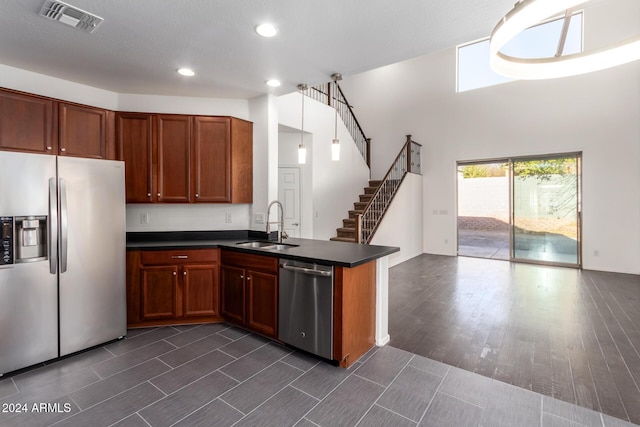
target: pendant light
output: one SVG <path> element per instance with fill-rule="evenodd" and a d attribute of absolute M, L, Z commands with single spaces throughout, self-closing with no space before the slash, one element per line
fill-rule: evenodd
<path fill-rule="evenodd" d="M 297 87 L 301 94 L 302 101 L 301 116 L 301 140 L 298 149 L 298 164 L 306 164 L 306 148 L 304 144 L 304 100 L 305 96 L 304 92 L 309 88 L 306 84 L 299 84 Z"/>
<path fill-rule="evenodd" d="M 337 100 L 337 96 L 338 90 L 337 81 L 341 80 L 342 78 L 341 74 L 337 73 L 333 73 L 331 77 L 334 82 L 334 88 L 333 86 L 334 94 L 334 99 L 335 119 L 334 138 L 332 142 L 331 149 L 331 156 L 333 161 L 340 161 L 340 142 L 337 135 L 338 111 Z"/>

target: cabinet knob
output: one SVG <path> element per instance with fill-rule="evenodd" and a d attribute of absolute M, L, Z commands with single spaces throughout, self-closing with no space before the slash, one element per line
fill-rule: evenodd
<path fill-rule="evenodd" d="M 186 270 L 185 272 L 184 270 L 183 275 L 186 276 L 187 274 Z"/>
<path fill-rule="evenodd" d="M 53 150 L 52 149 L 52 146 L 48 146 L 45 148 L 49 151 Z"/>
<path fill-rule="evenodd" d="M 251 277 L 249 277 L 251 276 L 247 277 L 247 281 L 250 281 Z"/>
<path fill-rule="evenodd" d="M 243 279 L 244 279 L 244 275 L 240 275 L 240 278 Z"/>
<path fill-rule="evenodd" d="M 195 195 L 196 198 L 199 198 L 199 194 L 197 192 Z"/>
<path fill-rule="evenodd" d="M 158 192 L 157 195 L 157 197 L 161 197 L 161 193 Z"/>
<path fill-rule="evenodd" d="M 64 147 L 60 149 L 61 152 L 65 152 L 66 151 L 66 147 L 65 149 Z"/>
<path fill-rule="evenodd" d="M 150 197 L 152 196 L 151 193 L 148 193 L 147 196 Z"/>
<path fill-rule="evenodd" d="M 175 276 L 178 274 L 174 271 L 173 274 Z"/>

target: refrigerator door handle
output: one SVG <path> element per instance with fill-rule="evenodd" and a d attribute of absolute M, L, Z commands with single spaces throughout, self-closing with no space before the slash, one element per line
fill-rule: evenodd
<path fill-rule="evenodd" d="M 60 204 L 60 273 L 64 273 L 67 271 L 68 247 L 68 233 L 67 210 L 66 182 L 63 178 L 59 178 Z"/>
<path fill-rule="evenodd" d="M 49 217 L 48 230 L 49 236 L 48 240 L 49 260 L 49 266 L 50 274 L 57 274 L 58 253 L 57 249 L 58 233 L 58 220 L 57 193 L 56 178 L 51 178 L 49 178 Z"/>

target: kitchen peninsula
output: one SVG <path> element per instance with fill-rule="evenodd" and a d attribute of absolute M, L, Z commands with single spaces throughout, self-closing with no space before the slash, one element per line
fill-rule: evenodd
<path fill-rule="evenodd" d="M 292 261 L 329 267 L 333 274 L 332 311 L 332 347 L 330 359 L 345 367 L 349 366 L 374 345 L 383 345 L 388 342 L 387 321 L 387 256 L 400 249 L 392 247 L 303 239 L 285 239 L 282 243 L 266 239 L 266 233 L 251 231 L 230 231 L 208 232 L 189 231 L 185 232 L 144 232 L 127 234 L 127 319 L 129 327 L 226 321 L 282 342 L 278 334 L 279 311 L 293 309 L 282 304 L 284 294 L 279 293 L 279 273 L 288 261 Z"/>

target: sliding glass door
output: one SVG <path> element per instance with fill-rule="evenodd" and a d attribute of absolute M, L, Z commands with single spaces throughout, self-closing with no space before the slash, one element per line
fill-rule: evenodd
<path fill-rule="evenodd" d="M 518 159 L 512 161 L 512 259 L 547 263 L 580 265 L 580 173 L 580 158 L 578 154 Z"/>
<path fill-rule="evenodd" d="M 458 255 L 504 259 L 528 262 L 576 266 L 581 266 L 580 177 L 581 153 L 572 153 L 530 157 L 509 158 L 484 161 L 458 163 Z"/>

